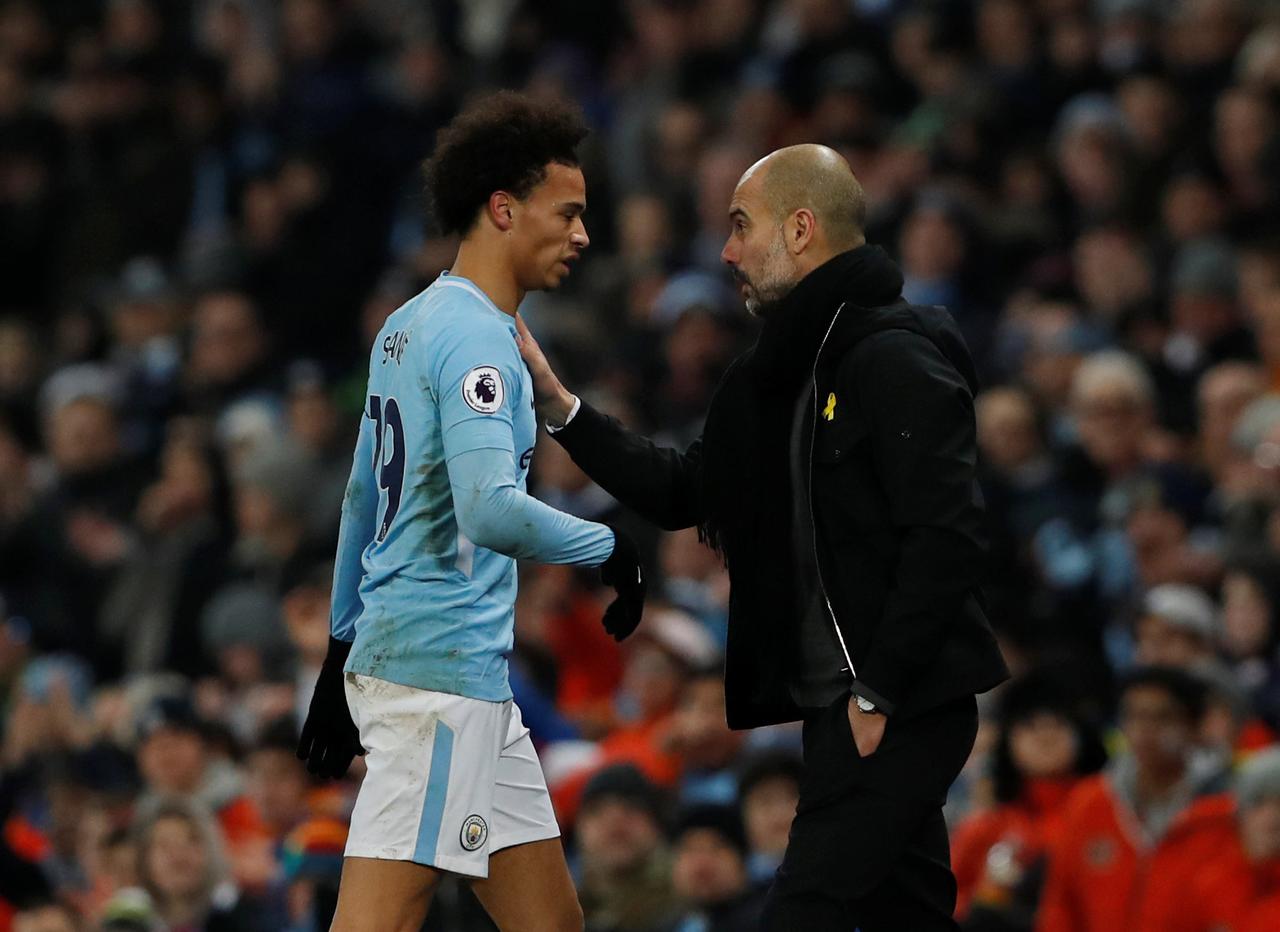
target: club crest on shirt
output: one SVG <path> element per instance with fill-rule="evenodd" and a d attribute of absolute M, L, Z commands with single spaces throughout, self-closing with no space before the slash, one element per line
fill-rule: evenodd
<path fill-rule="evenodd" d="M 467 373 L 462 382 L 462 395 L 469 407 L 482 414 L 493 414 L 501 408 L 505 398 L 505 390 L 501 374 L 497 368 L 490 366 L 480 366 L 472 369 Z"/>
<path fill-rule="evenodd" d="M 487 839 L 488 830 L 486 821 L 478 814 L 474 814 L 467 817 L 463 822 L 460 834 L 460 842 L 463 848 L 468 851 L 474 851 L 481 847 Z"/>
<path fill-rule="evenodd" d="M 1110 867 L 1116 859 L 1116 847 L 1114 842 L 1106 837 L 1097 837 L 1089 841 L 1085 848 L 1085 859 L 1090 866 L 1096 869 L 1104 869 Z"/>

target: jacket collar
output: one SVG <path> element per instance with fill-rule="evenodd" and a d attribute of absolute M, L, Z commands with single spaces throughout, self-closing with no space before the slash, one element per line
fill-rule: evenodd
<path fill-rule="evenodd" d="M 824 339 L 847 326 L 845 322 L 858 315 L 837 314 L 846 304 L 868 309 L 890 304 L 900 299 L 903 279 L 901 272 L 882 247 L 865 244 L 833 257 L 807 275 L 770 312 L 751 355 L 750 367 L 757 376 L 771 382 L 794 382 L 800 374 L 811 370 Z"/>
<path fill-rule="evenodd" d="M 1219 796 L 1223 787 L 1224 772 L 1220 762 L 1208 755 L 1189 755 L 1183 778 L 1169 790 L 1164 799 L 1150 804 L 1142 815 L 1138 814 L 1137 785 L 1138 781 L 1137 764 L 1132 754 L 1127 753 L 1119 756 L 1107 767 L 1106 776 L 1115 798 L 1124 808 L 1125 818 L 1132 820 L 1148 844 L 1156 844 L 1172 830 L 1199 814 L 1199 807 L 1195 804 L 1202 798 Z"/>
<path fill-rule="evenodd" d="M 827 321 L 840 304 L 846 302 L 865 307 L 875 307 L 891 304 L 900 297 L 904 281 L 901 271 L 881 246 L 865 244 L 836 255 L 804 277 L 780 304 L 776 311 L 790 316 L 810 307 L 827 307 Z"/>

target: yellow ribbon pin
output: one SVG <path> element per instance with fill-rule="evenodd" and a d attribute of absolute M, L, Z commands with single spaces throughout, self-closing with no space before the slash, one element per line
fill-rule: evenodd
<path fill-rule="evenodd" d="M 828 421 L 834 421 L 834 413 L 837 401 L 834 393 L 830 393 L 828 397 L 826 405 L 822 413 L 822 417 Z"/>

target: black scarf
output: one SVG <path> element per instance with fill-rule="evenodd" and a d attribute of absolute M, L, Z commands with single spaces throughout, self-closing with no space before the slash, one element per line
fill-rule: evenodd
<path fill-rule="evenodd" d="M 857 325 L 858 309 L 889 305 L 900 297 L 904 278 L 882 247 L 865 245 L 836 256 L 809 274 L 769 313 L 756 344 L 730 367 L 713 397 L 703 433 L 701 489 L 704 519 L 699 528 L 701 538 L 722 555 L 731 569 L 748 573 L 779 568 L 776 553 L 790 541 L 791 515 L 789 457 L 791 423 L 800 393 L 813 377 L 816 358 L 842 303 L 839 329 Z M 789 572 L 771 573 L 774 579 L 791 577 Z"/>

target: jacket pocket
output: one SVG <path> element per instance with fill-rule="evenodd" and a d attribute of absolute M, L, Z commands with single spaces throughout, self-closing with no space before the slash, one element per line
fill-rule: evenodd
<path fill-rule="evenodd" d="M 813 458 L 815 464 L 839 464 L 847 461 L 858 447 L 867 439 L 869 428 L 865 421 L 859 418 L 850 418 L 843 421 L 826 422 L 820 421 L 817 428 L 817 434 L 814 440 Z"/>
<path fill-rule="evenodd" d="M 859 760 L 867 760 L 875 756 L 879 750 L 879 746 L 864 756 L 857 745 L 849 712 L 849 707 L 852 697 L 850 692 L 846 691 L 840 704 L 840 716 L 842 728 L 838 732 L 846 742 L 854 757 Z M 882 733 L 880 745 L 885 741 Z"/>
<path fill-rule="evenodd" d="M 874 472 L 872 437 L 868 424 L 862 418 L 852 418 L 847 421 L 820 424 L 818 437 L 814 441 L 813 461 L 811 469 L 813 506 L 816 521 L 829 541 L 836 544 L 865 536 L 869 532 L 881 528 L 887 520 L 886 499 Z"/>

